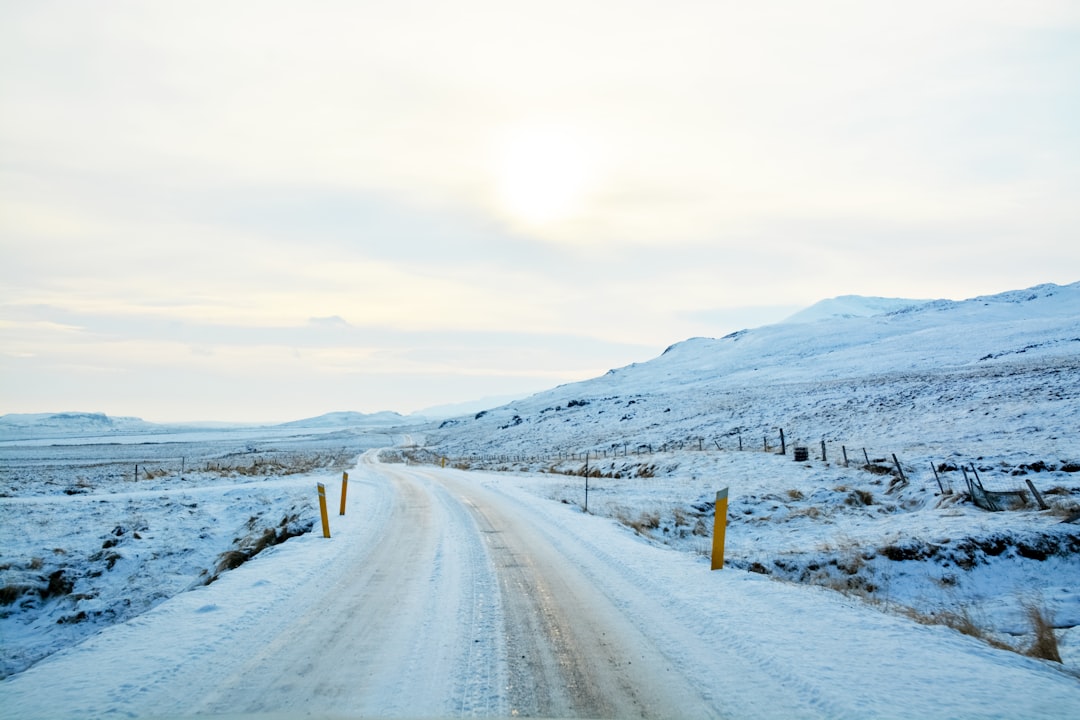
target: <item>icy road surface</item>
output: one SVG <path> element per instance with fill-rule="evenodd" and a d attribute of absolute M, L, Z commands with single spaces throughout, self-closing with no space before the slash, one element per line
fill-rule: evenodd
<path fill-rule="evenodd" d="M 496 476 L 425 467 L 375 464 L 366 456 L 350 477 L 348 515 L 337 516 L 339 484 L 329 483 L 332 540 L 315 533 L 279 545 L 206 587 L 192 590 L 0 683 L 0 706 L 5 717 L 158 717 L 232 713 L 358 716 L 724 717 L 1075 717 L 1080 715 L 1080 682 L 1049 664 L 996 650 L 944 628 L 926 627 L 870 609 L 828 591 L 788 585 L 743 572 L 709 572 L 708 560 L 642 543 L 628 530 L 564 504 L 540 500 Z"/>

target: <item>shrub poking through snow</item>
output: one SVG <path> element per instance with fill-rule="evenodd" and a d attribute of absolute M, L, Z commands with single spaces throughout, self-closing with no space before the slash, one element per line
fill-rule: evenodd
<path fill-rule="evenodd" d="M 1032 657 L 1062 663 L 1057 638 L 1049 611 L 1042 605 L 1031 601 L 1024 607 L 1031 625 L 1034 638 L 1032 643 L 1025 653 Z"/>
<path fill-rule="evenodd" d="M 253 558 L 264 550 L 294 537 L 310 532 L 315 522 L 311 519 L 302 519 L 299 511 L 285 516 L 277 527 L 264 527 L 261 532 L 256 529 L 261 518 L 253 515 L 246 524 L 251 533 L 235 541 L 237 546 L 226 551 L 219 556 L 213 572 L 207 577 L 205 584 L 209 585 L 218 579 L 222 573 L 236 568 Z"/>

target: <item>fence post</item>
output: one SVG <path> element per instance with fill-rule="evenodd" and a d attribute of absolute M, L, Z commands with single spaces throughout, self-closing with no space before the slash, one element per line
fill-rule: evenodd
<path fill-rule="evenodd" d="M 724 564 L 724 553 L 728 499 L 728 487 L 717 492 L 715 508 L 711 570 L 722 569 Z"/>
<path fill-rule="evenodd" d="M 319 500 L 322 525 L 324 538 L 330 538 L 330 532 L 326 504 L 325 486 L 321 483 L 317 483 L 318 496 Z"/>
<path fill-rule="evenodd" d="M 786 455 L 786 443 L 783 428 L 779 428 L 780 436 L 781 446 L 780 455 Z"/>
<path fill-rule="evenodd" d="M 586 452 L 585 461 L 585 489 L 584 512 L 588 514 L 588 501 L 589 479 L 589 467 L 588 463 L 589 459 L 589 454 L 590 453 Z"/>
<path fill-rule="evenodd" d="M 1045 502 L 1042 496 L 1030 479 L 1024 479 L 1027 485 L 1033 494 L 1039 506 L 1040 510 L 1047 510 L 1048 506 Z"/>
<path fill-rule="evenodd" d="M 892 458 L 902 481 L 907 483 L 907 479 L 899 462 L 894 452 Z"/>

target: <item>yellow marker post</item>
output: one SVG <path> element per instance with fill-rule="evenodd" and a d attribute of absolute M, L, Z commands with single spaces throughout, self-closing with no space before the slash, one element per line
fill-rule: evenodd
<path fill-rule="evenodd" d="M 446 457 L 442 457 L 441 460 L 441 467 L 444 468 L 446 467 Z"/>
<path fill-rule="evenodd" d="M 324 538 L 330 538 L 330 532 L 326 504 L 325 486 L 321 483 L 317 483 L 318 494 L 320 507 L 320 511 Z"/>
<path fill-rule="evenodd" d="M 723 569 L 724 559 L 724 552 L 728 498 L 728 487 L 717 492 L 715 510 L 712 557 L 711 570 Z"/>
<path fill-rule="evenodd" d="M 340 506 L 340 510 L 339 514 L 343 516 L 345 515 L 346 499 L 348 480 L 348 473 L 343 471 Z"/>

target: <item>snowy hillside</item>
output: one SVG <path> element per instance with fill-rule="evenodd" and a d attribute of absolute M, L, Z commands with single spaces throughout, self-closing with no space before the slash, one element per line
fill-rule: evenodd
<path fill-rule="evenodd" d="M 429 434 L 429 443 L 449 455 L 604 450 L 620 447 L 694 445 L 698 437 L 731 449 L 740 433 L 747 444 L 779 443 L 778 431 L 783 428 L 792 442 L 816 443 L 822 440 L 944 458 L 1008 452 L 1039 455 L 1072 449 L 1062 433 L 1075 426 L 1080 372 L 1080 282 L 1065 286 L 1048 285 L 960 302 L 934 301 L 882 315 L 769 326 L 737 332 L 720 339 L 695 338 L 669 347 L 659 358 L 610 371 L 600 378 L 563 386 L 473 416 L 448 420 Z"/>
<path fill-rule="evenodd" d="M 928 302 L 923 300 L 846 295 L 821 301 L 787 318 L 782 322 L 791 323 L 816 322 L 822 320 L 872 316 L 894 312 Z"/>
<path fill-rule="evenodd" d="M 719 486 L 731 487 L 728 552 L 733 567 L 853 593 L 873 604 L 958 626 L 968 621 L 1007 646 L 1031 641 L 1024 610 L 1032 604 L 1048 607 L 1075 663 L 1080 659 L 1080 526 L 1080 282 L 1065 286 L 1047 285 L 959 302 L 929 301 L 884 314 L 782 324 L 737 332 L 720 339 L 697 338 L 673 345 L 657 358 L 428 429 L 426 447 L 460 467 L 532 473 L 522 485 L 543 497 L 583 506 L 585 468 L 590 476 L 589 511 L 621 522 L 646 540 L 700 553 L 707 552 L 712 497 Z M 1022 506 L 1010 512 L 988 512 L 972 504 L 968 476 L 985 490 L 1009 493 Z M 1027 481 L 1039 489 L 1048 510 L 1040 510 Z M 796 445 L 809 451 L 806 462 L 792 462 Z"/>
<path fill-rule="evenodd" d="M 107 433 L 151 431 L 161 427 L 135 417 L 111 417 L 101 413 L 73 412 L 52 413 L 8 414 L 0 416 L 0 439 L 8 439 L 14 437 L 31 437 L 45 435 L 78 435 Z"/>
<path fill-rule="evenodd" d="M 110 416 L 99 412 L 76 412 L 13 414 L 0 415 L 0 442 L 12 442 L 34 439 L 43 440 L 82 439 L 112 436 L 119 442 L 131 442 L 137 440 L 136 436 L 145 434 L 158 435 L 181 433 L 188 435 L 200 432 L 223 432 L 269 434 L 272 427 L 289 433 L 299 429 L 328 430 L 370 427 L 388 427 L 426 422 L 426 418 L 419 416 L 406 416 L 390 411 L 369 414 L 354 412 L 333 412 L 314 417 L 272 425 L 266 425 L 207 421 L 163 424 L 145 421 L 137 417 Z"/>
<path fill-rule="evenodd" d="M 331 428 L 350 427 L 389 426 L 402 425 L 424 421 L 423 418 L 406 417 L 396 412 L 385 411 L 369 414 L 347 411 L 345 412 L 333 412 L 314 417 L 283 423 L 278 427 L 297 428 Z"/>

